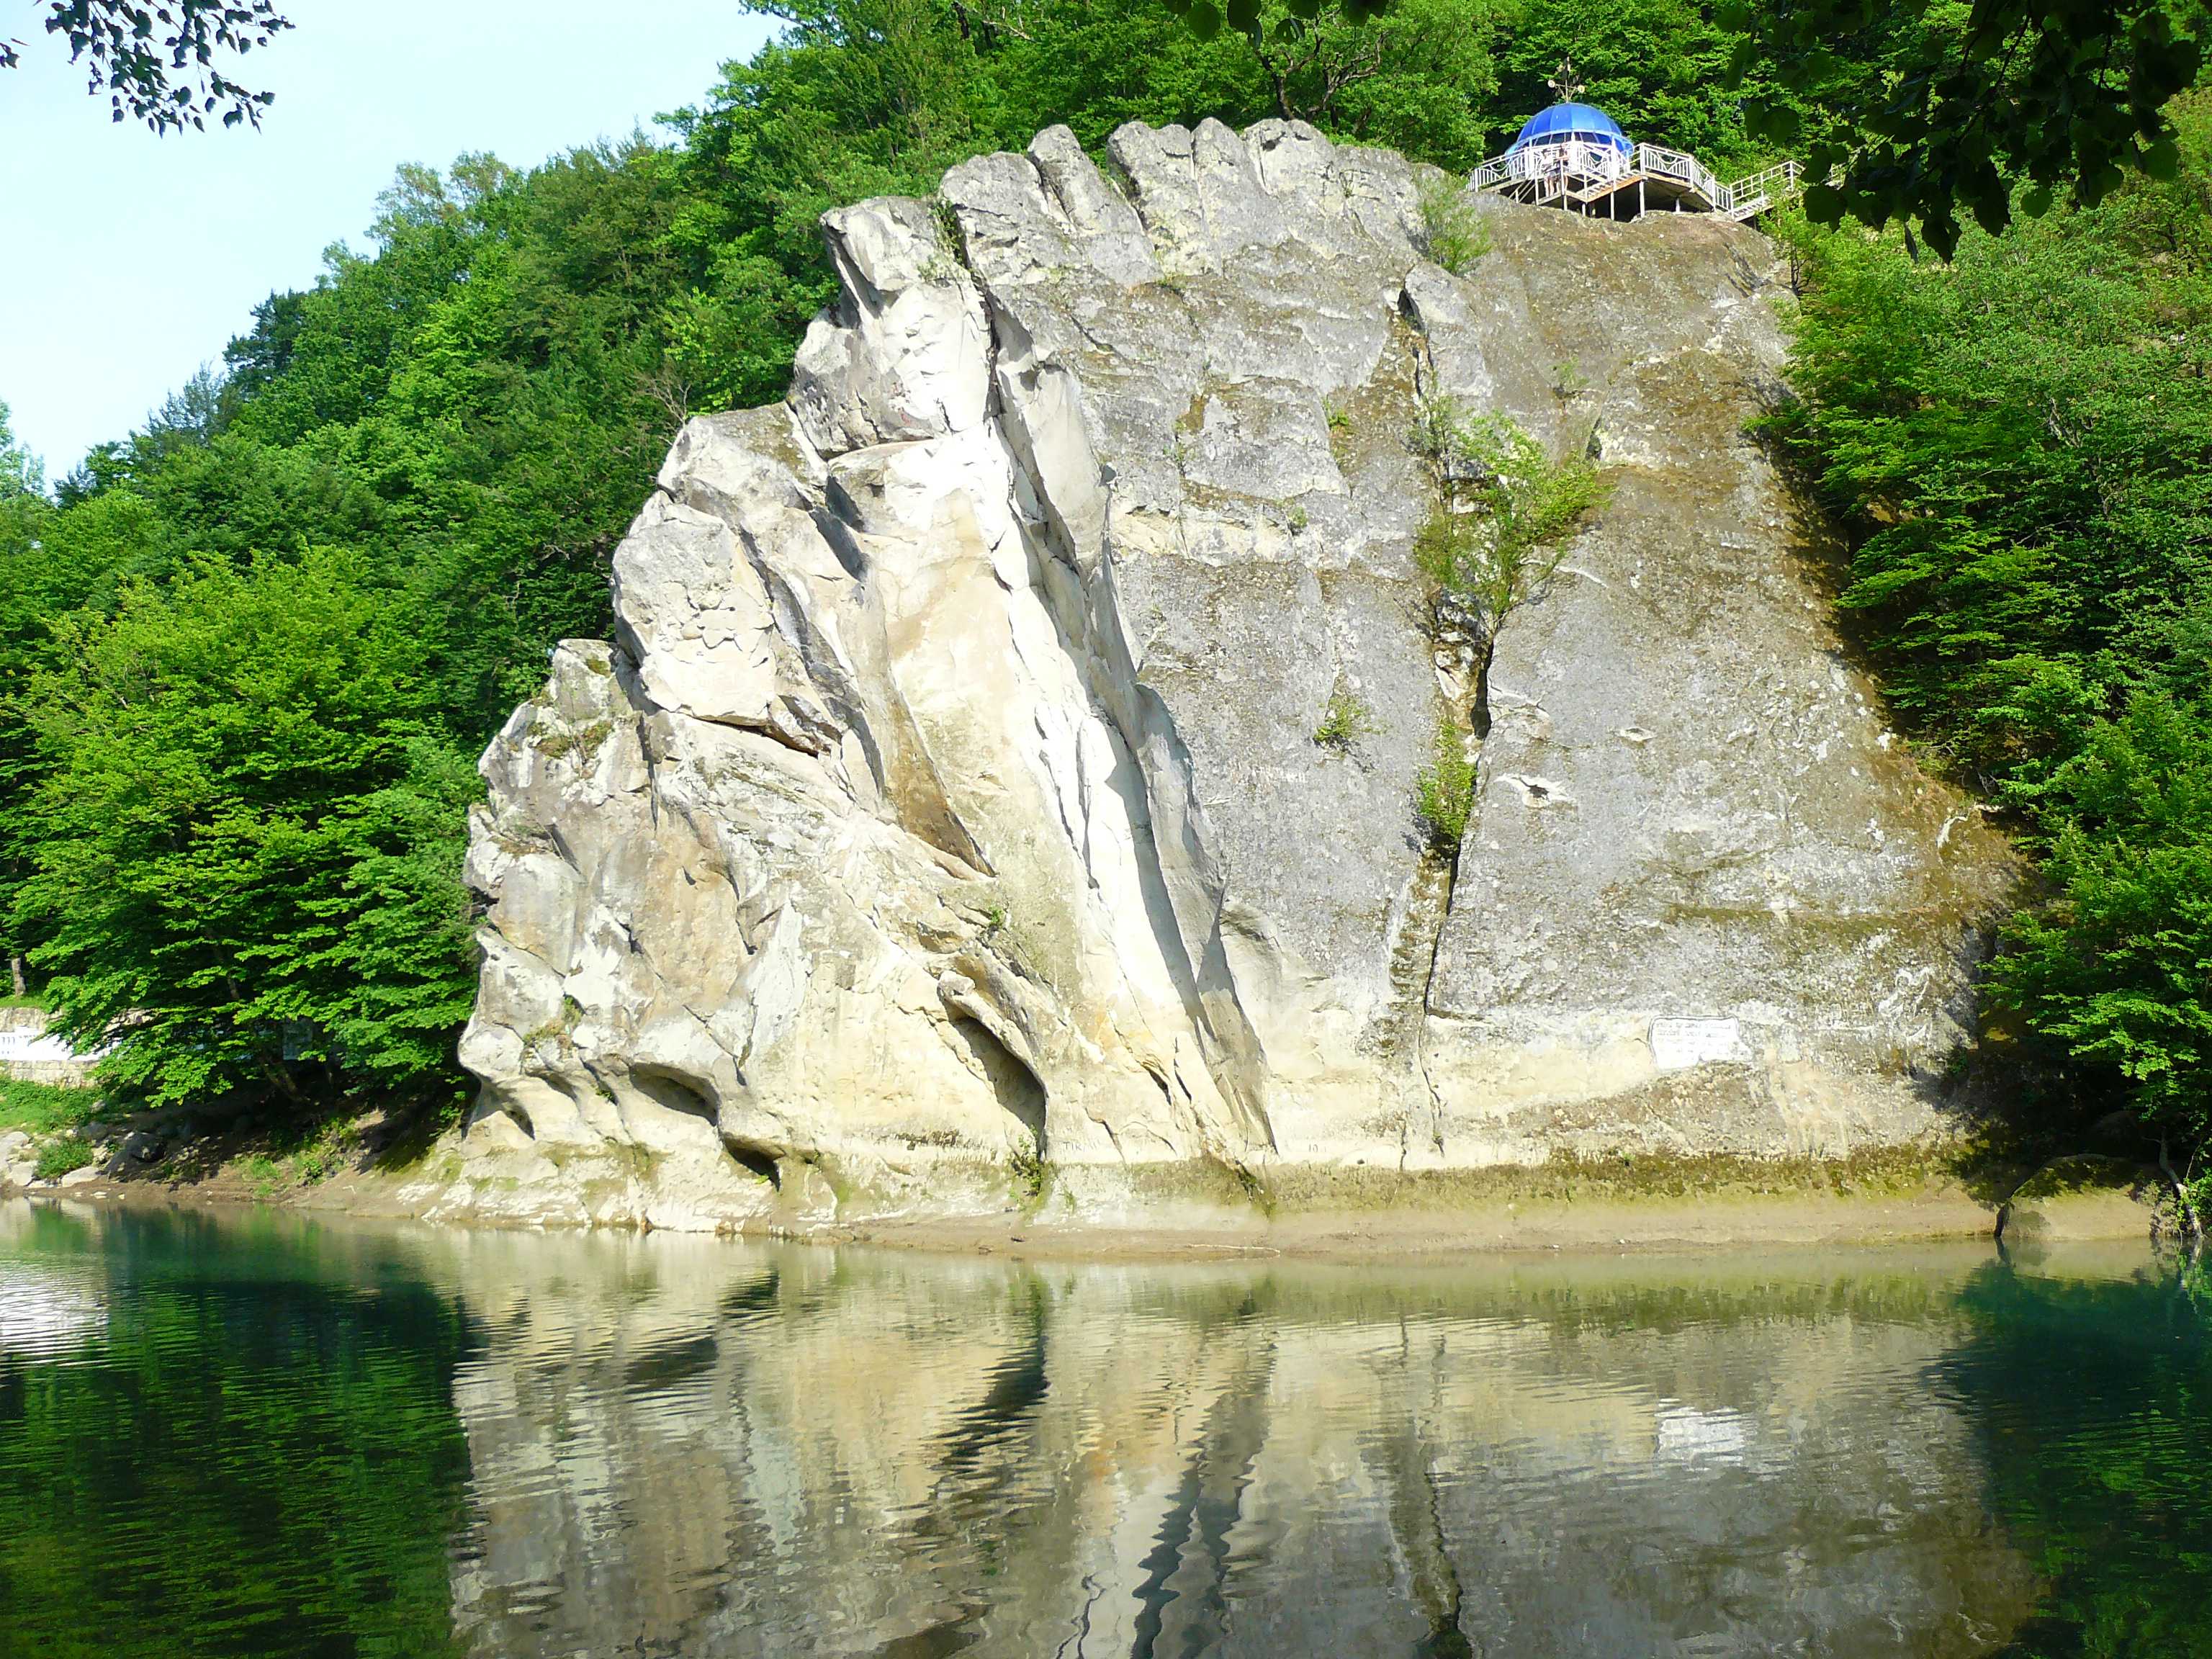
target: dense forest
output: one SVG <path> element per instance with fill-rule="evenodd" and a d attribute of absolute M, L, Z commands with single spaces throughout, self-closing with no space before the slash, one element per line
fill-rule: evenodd
<path fill-rule="evenodd" d="M 1798 402 L 1772 423 L 1851 532 L 1856 551 L 1841 603 L 1881 670 L 1891 701 L 1934 760 L 1995 805 L 2041 865 L 2039 890 L 2007 930 L 1988 978 L 1984 1054 L 2031 1126 L 2061 1134 L 2125 1104 L 2135 1110 L 2184 1177 L 2212 1132 L 2212 100 L 2199 91 L 2176 101 L 2182 155 L 2170 179 L 2139 179 L 2098 205 L 2023 220 L 1996 237 L 1969 231 L 1949 265 L 1911 259 L 1894 240 L 1850 234 L 1802 236 L 1803 296 L 1792 363 Z"/>
<path fill-rule="evenodd" d="M 1063 120 L 1094 148 L 1120 123 L 1292 116 L 1456 170 L 1503 147 L 1570 52 L 1588 94 L 1636 133 L 1694 150 L 1724 175 L 1772 158 L 1747 127 L 1732 64 L 1759 102 L 1796 100 L 1814 131 L 1820 104 L 1695 0 L 1407 0 L 1373 21 L 1264 9 L 1260 28 L 1200 39 L 1160 1 L 789 0 L 781 37 L 671 120 L 672 138 L 599 143 L 521 173 L 485 155 L 399 170 L 361 251 L 337 251 L 312 290 L 272 295 L 214 368 L 50 486 L 0 428 L 0 935 L 71 1034 L 118 1041 L 103 1069 L 109 1091 L 149 1103 L 223 1098 L 307 1115 L 372 1097 L 444 1108 L 461 1097 L 453 1042 L 474 993 L 471 920 L 459 875 L 476 755 L 515 702 L 535 690 L 553 640 L 605 631 L 607 561 L 674 430 L 690 413 L 775 399 L 802 329 L 833 289 L 814 221 L 825 208 L 878 193 L 928 191 L 945 167 Z M 1856 559 L 1842 600 L 1924 754 L 1998 805 L 2043 872 L 1992 970 L 1989 1052 L 2060 1129 L 2130 1105 L 2186 1159 L 2212 1133 L 2212 393 L 2207 383 L 2212 106 L 2185 95 L 2181 157 L 2082 206 L 2027 191 L 2012 228 L 1966 232 L 1948 263 L 1899 232 L 1789 228 L 1801 297 L 1793 389 L 1770 434 L 1850 530 Z"/>

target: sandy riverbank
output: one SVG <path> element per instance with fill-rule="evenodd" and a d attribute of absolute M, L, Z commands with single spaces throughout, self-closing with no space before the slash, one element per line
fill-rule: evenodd
<path fill-rule="evenodd" d="M 1966 1178 L 1924 1153 L 1887 1152 L 1840 1161 L 1705 1159 L 1637 1164 L 1571 1164 L 1414 1175 L 1286 1172 L 1266 1187 L 1233 1198 L 1178 1189 L 1136 1193 L 1113 1208 L 1087 1207 L 1049 1185 L 1035 1201 L 993 1212 L 945 1216 L 878 1213 L 782 1217 L 741 1230 L 744 1235 L 928 1249 L 1110 1259 L 1196 1258 L 1259 1255 L 1325 1259 L 1429 1259 L 1488 1252 L 1704 1249 L 1767 1244 L 1796 1248 L 1990 1237 L 2011 1181 Z M 193 1181 L 99 1179 L 30 1190 L 33 1200 L 191 1207 L 265 1205 L 306 1212 L 392 1218 L 411 1216 L 406 1171 L 346 1170 L 319 1182 L 269 1187 L 229 1166 Z M 2107 1206 L 2090 1224 L 2099 1236 L 2142 1235 L 2143 1218 Z M 494 1218 L 440 1217 L 457 1224 L 500 1224 Z"/>

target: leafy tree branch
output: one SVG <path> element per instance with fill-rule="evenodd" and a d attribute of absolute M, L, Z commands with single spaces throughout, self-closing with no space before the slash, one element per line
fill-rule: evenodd
<path fill-rule="evenodd" d="M 45 33 L 66 40 L 72 60 L 88 69 L 88 91 L 107 94 L 114 121 L 138 118 L 156 132 L 204 128 L 210 116 L 229 127 L 246 122 L 257 125 L 274 94 L 250 89 L 229 77 L 218 63 L 267 45 L 292 24 L 276 10 L 273 0 L 42 0 Z M 0 36 L 0 69 L 19 67 L 22 42 Z"/>

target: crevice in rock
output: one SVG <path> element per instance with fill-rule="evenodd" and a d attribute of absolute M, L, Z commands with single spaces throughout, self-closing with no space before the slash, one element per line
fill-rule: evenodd
<path fill-rule="evenodd" d="M 1045 1152 L 1047 1090 L 1038 1075 L 980 1021 L 966 1016 L 955 1016 L 948 1021 L 951 1032 L 989 1082 L 1000 1105 L 1029 1131 L 1040 1157 Z"/>
<path fill-rule="evenodd" d="M 719 1110 L 705 1091 L 695 1084 L 662 1067 L 632 1067 L 629 1082 L 641 1095 L 665 1109 L 702 1120 L 714 1132 L 720 1143 L 731 1159 L 757 1177 L 780 1188 L 781 1184 L 778 1150 L 742 1137 L 734 1137 L 721 1132 Z"/>
<path fill-rule="evenodd" d="M 1436 975 L 1467 835 L 1472 831 L 1480 796 L 1481 749 L 1492 727 L 1489 687 L 1497 633 L 1450 605 L 1443 593 L 1431 592 L 1426 617 L 1441 701 L 1439 748 L 1447 736 L 1463 744 L 1462 731 L 1474 741 L 1459 835 L 1446 842 L 1435 833 L 1424 843 L 1391 965 L 1393 1015 L 1411 1030 L 1395 1034 L 1419 1084 L 1430 1147 L 1439 1158 L 1444 1152 L 1443 1105 L 1428 1058 L 1428 1034 Z M 1412 338 L 1416 399 L 1437 395 L 1438 377 L 1425 328 L 1410 289 L 1401 288 L 1398 312 Z M 1455 463 L 1446 455 L 1431 460 L 1437 510 L 1449 509 Z"/>
<path fill-rule="evenodd" d="M 992 388 L 991 410 L 1012 463 L 1044 511 L 1044 523 L 1030 527 L 1038 560 L 1036 587 L 1062 649 L 1074 665 L 1097 711 L 1113 730 L 1121 761 L 1103 783 L 1121 795 L 1133 836 L 1136 866 L 1150 926 L 1201 1045 L 1209 1072 L 1247 1140 L 1273 1150 L 1275 1136 L 1262 1104 L 1266 1066 L 1255 1032 L 1239 1000 L 1221 936 L 1225 887 L 1203 835 L 1190 755 L 1164 702 L 1139 679 L 1125 632 L 1110 552 L 1110 507 L 1102 511 L 1097 555 L 1086 567 L 1079 537 L 1064 520 L 1024 410 L 1008 406 L 1008 350 L 1028 341 L 1019 319 L 980 277 L 976 286 L 988 320 Z M 1184 871 L 1204 892 L 1206 913 L 1201 922 L 1187 898 L 1182 905 L 1161 844 L 1160 806 L 1183 840 Z M 1044 363 L 1024 372 L 1033 388 L 1058 367 Z M 1079 401 L 1070 398 L 1064 409 L 1068 418 L 1083 421 Z"/>
<path fill-rule="evenodd" d="M 722 1142 L 732 1159 L 749 1172 L 780 1191 L 782 1184 L 781 1167 L 778 1159 L 769 1152 L 751 1142 L 725 1135 Z"/>
<path fill-rule="evenodd" d="M 1404 1061 L 1420 1088 L 1419 1099 L 1407 1103 L 1401 1149 L 1401 1165 L 1408 1151 L 1416 1112 L 1427 1121 L 1426 1138 L 1437 1152 L 1442 1153 L 1441 1100 L 1430 1072 L 1426 1047 L 1430 1000 L 1456 877 L 1457 851 L 1425 846 L 1408 886 L 1406 906 L 1389 960 L 1389 1002 L 1372 1039 L 1382 1054 Z"/>
<path fill-rule="evenodd" d="M 1468 713 L 1470 730 L 1479 744 L 1487 739 L 1493 726 L 1490 696 L 1491 676 L 1496 649 L 1495 631 L 1486 631 L 1475 643 L 1472 695 Z"/>

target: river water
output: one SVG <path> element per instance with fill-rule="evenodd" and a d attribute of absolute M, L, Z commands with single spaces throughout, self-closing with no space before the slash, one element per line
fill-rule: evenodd
<path fill-rule="evenodd" d="M 1076 1263 L 738 1244 L 669 1237 L 556 1237 L 332 1224 L 281 1215 L 126 1212 L 0 1204 L 0 1656 L 1050 1656 L 2212 1655 L 2212 1295 L 2136 1250 L 2005 1261 L 1987 1248 L 1473 1261 L 1449 1267 Z"/>

